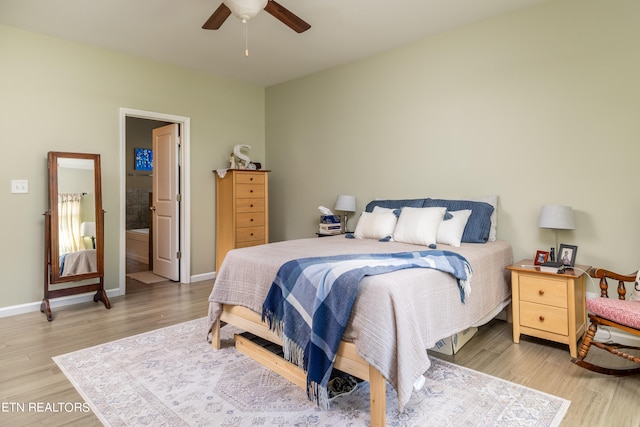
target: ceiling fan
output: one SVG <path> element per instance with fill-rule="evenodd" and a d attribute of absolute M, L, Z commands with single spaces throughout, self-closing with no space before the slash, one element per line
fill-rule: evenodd
<path fill-rule="evenodd" d="M 272 0 L 224 0 L 202 27 L 204 29 L 217 30 L 232 13 L 244 22 L 254 17 L 263 9 L 296 32 L 301 33 L 312 27 L 306 22 L 278 3 Z"/>

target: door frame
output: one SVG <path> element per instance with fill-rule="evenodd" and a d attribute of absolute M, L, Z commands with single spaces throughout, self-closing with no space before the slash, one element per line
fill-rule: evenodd
<path fill-rule="evenodd" d="M 178 161 L 180 165 L 180 187 L 181 201 L 179 209 L 180 218 L 179 223 L 179 233 L 181 257 L 180 261 L 180 283 L 191 283 L 190 259 L 190 142 L 190 117 L 126 108 L 120 108 L 120 220 L 119 253 L 119 294 L 123 296 L 126 292 L 126 177 L 127 173 L 126 166 L 126 118 L 129 117 L 176 123 L 180 125 L 180 157 Z"/>

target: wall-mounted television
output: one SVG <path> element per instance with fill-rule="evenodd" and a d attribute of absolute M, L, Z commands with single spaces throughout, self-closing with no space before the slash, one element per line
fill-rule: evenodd
<path fill-rule="evenodd" d="M 135 165 L 134 169 L 138 171 L 153 171 L 153 153 L 152 149 L 146 148 L 135 148 Z"/>

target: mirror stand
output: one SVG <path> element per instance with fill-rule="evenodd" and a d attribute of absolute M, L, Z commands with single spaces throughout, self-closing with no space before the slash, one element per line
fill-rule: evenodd
<path fill-rule="evenodd" d="M 49 207 L 45 213 L 44 272 L 44 296 L 41 306 L 41 312 L 45 313 L 49 321 L 53 320 L 50 299 L 84 293 L 96 292 L 93 298 L 94 302 L 101 301 L 108 310 L 111 305 L 104 288 L 104 213 L 102 206 L 100 154 L 48 152 L 49 193 Z M 81 281 L 81 284 L 66 287 L 61 285 Z M 90 283 L 90 279 L 97 279 L 97 282 Z M 53 290 L 50 285 L 57 285 Z"/>

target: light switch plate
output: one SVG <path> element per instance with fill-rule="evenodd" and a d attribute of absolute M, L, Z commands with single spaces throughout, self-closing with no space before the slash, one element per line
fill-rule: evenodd
<path fill-rule="evenodd" d="M 28 180 L 11 180 L 11 192 L 14 193 L 28 193 Z"/>

